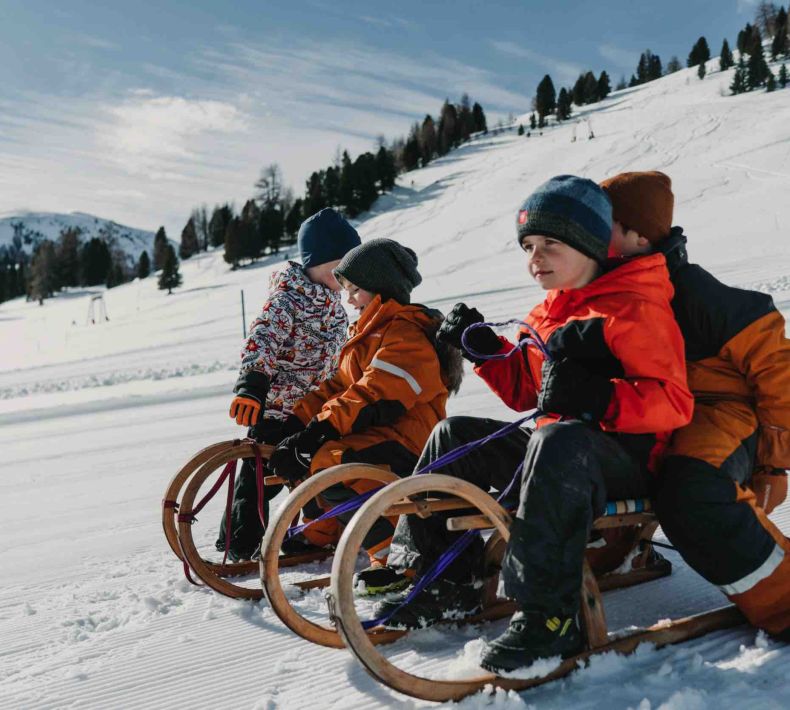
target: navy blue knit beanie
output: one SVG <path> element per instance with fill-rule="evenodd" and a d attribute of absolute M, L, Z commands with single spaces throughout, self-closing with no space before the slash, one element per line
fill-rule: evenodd
<path fill-rule="evenodd" d="M 361 244 L 360 237 L 352 225 L 335 210 L 331 208 L 324 208 L 304 221 L 300 228 L 297 239 L 303 268 L 313 267 L 342 258 L 349 250 Z"/>
<path fill-rule="evenodd" d="M 591 180 L 569 175 L 560 175 L 549 180 L 535 190 L 522 204 L 517 217 L 517 233 L 519 244 L 526 235 L 537 234 L 551 236 L 565 243 L 599 262 L 606 261 L 611 236 L 612 224 L 612 204 L 604 190 Z"/>

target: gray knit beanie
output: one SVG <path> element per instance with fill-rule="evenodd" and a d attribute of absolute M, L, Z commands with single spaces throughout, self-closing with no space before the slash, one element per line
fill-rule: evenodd
<path fill-rule="evenodd" d="M 362 289 L 381 295 L 383 300 L 391 298 L 403 304 L 410 304 L 410 292 L 423 280 L 417 269 L 418 259 L 414 251 L 393 240 L 385 238 L 374 238 L 348 251 L 333 272 L 338 278 L 342 277 Z"/>

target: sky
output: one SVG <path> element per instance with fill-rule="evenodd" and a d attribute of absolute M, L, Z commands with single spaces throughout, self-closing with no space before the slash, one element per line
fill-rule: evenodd
<path fill-rule="evenodd" d="M 27 211 L 86 212 L 148 230 L 163 225 L 176 240 L 193 207 L 231 201 L 239 208 L 250 195 L 263 166 L 278 162 L 288 185 L 300 196 L 309 173 L 330 164 L 340 148 L 353 155 L 375 148 L 379 135 L 389 140 L 407 133 L 411 123 L 437 111 L 446 97 L 456 102 L 464 92 L 483 105 L 490 123 L 528 110 L 538 82 L 548 72 L 557 87 L 571 85 L 581 71 L 607 71 L 615 81 L 634 72 L 640 53 L 648 47 L 666 63 L 675 54 L 684 62 L 693 43 L 703 34 L 716 55 L 725 36 L 733 46 L 738 30 L 753 17 L 756 0 L 665 0 L 655 3 L 625 1 L 400 0 L 396 3 L 348 0 L 238 0 L 232 3 L 203 0 L 116 1 L 0 0 L 0 217 Z"/>

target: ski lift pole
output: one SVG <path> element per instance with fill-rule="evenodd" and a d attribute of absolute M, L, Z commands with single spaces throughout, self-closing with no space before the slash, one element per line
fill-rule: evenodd
<path fill-rule="evenodd" d="M 242 320 L 243 336 L 241 337 L 246 337 L 247 334 L 246 327 L 245 308 L 244 291 L 242 288 L 240 292 L 241 298 L 241 310 Z"/>

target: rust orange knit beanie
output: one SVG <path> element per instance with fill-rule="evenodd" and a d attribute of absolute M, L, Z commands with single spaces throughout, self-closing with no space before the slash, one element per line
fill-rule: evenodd
<path fill-rule="evenodd" d="M 654 244 L 667 237 L 671 229 L 673 216 L 674 198 L 671 188 L 671 180 L 666 174 L 656 171 L 625 172 L 603 181 L 599 184 L 609 196 L 613 207 L 613 219 L 628 228 L 635 230 Z"/>

